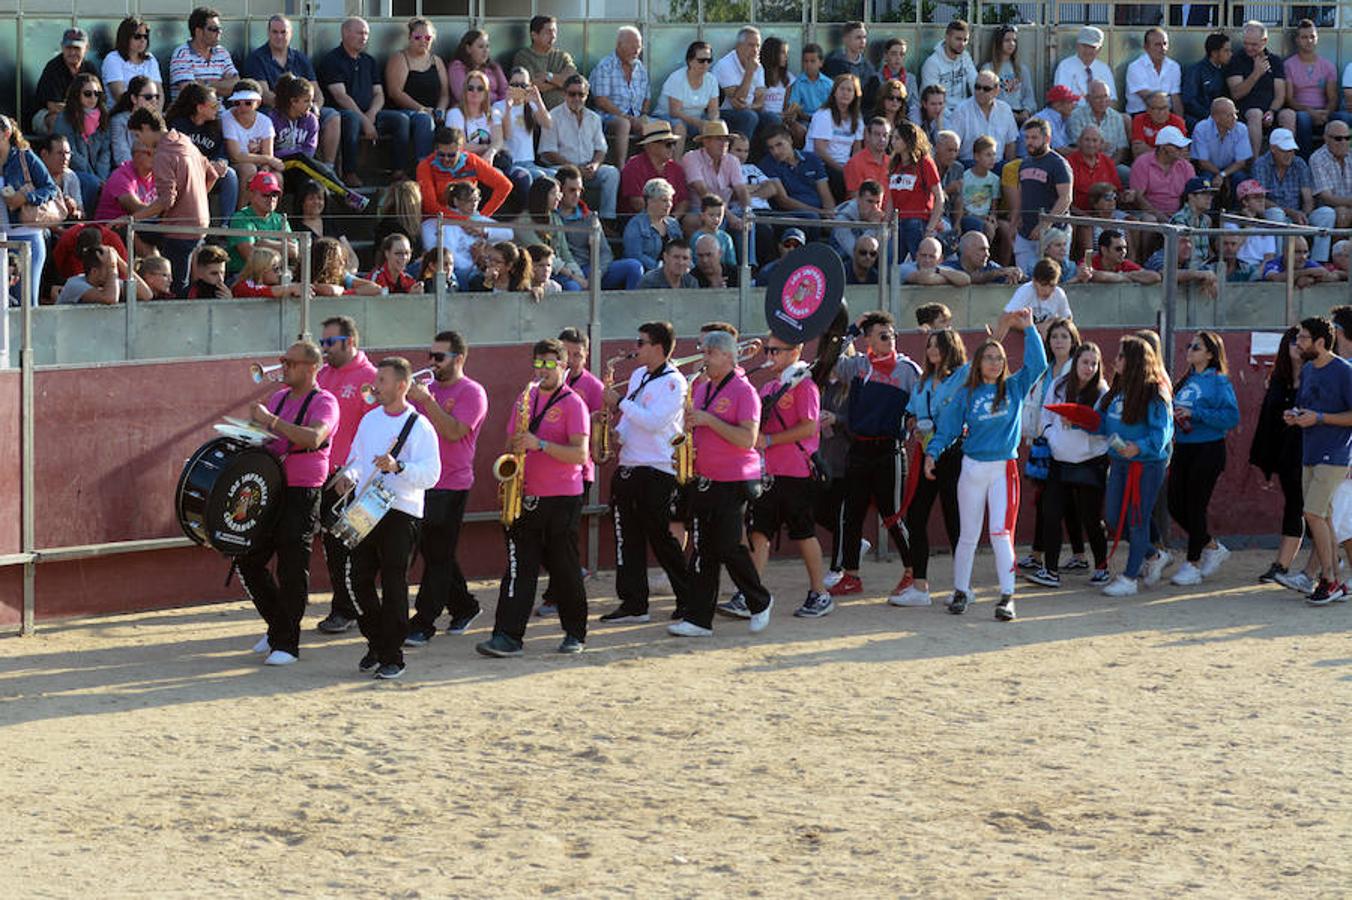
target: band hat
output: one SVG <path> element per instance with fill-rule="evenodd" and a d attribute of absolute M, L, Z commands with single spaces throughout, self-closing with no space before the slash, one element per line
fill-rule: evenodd
<path fill-rule="evenodd" d="M 1271 132 L 1269 141 L 1270 146 L 1287 151 L 1293 151 L 1298 150 L 1298 145 L 1290 129 L 1278 128 Z"/>
<path fill-rule="evenodd" d="M 672 131 L 670 124 L 663 120 L 651 120 L 643 125 L 642 138 L 637 142 L 639 146 L 659 142 L 676 142 L 678 139 Z"/>
<path fill-rule="evenodd" d="M 1104 33 L 1101 29 L 1091 26 L 1086 26 L 1080 30 L 1077 40 L 1077 44 L 1085 44 L 1097 48 L 1101 47 L 1104 41 Z"/>
<path fill-rule="evenodd" d="M 1157 133 L 1155 141 L 1156 146 L 1165 145 L 1182 148 L 1186 148 L 1190 146 L 1191 140 L 1183 135 L 1180 129 L 1175 126 L 1170 125 L 1163 128 Z"/>
<path fill-rule="evenodd" d="M 261 94 L 257 91 L 245 89 L 243 90 L 237 90 L 228 98 L 226 102 L 231 103 L 251 100 L 261 102 L 262 98 Z"/>
<path fill-rule="evenodd" d="M 700 134 L 693 139 L 700 142 L 709 139 L 730 139 L 730 133 L 727 124 L 721 120 L 711 120 L 703 123 Z"/>
<path fill-rule="evenodd" d="M 61 45 L 62 47 L 71 46 L 88 46 L 88 39 L 86 33 L 83 29 L 74 27 L 66 30 L 63 34 Z"/>

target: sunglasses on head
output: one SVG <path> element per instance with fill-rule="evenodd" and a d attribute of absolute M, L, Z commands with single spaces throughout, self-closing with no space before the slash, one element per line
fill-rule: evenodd
<path fill-rule="evenodd" d="M 541 369 L 553 370 L 558 368 L 560 364 L 559 360 L 551 359 L 548 360 L 537 358 L 533 360 L 533 366 L 536 370 Z"/>

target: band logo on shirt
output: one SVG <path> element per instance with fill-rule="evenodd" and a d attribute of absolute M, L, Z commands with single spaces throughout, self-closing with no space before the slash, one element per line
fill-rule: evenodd
<path fill-rule="evenodd" d="M 786 394 L 777 401 L 777 406 L 782 409 L 788 410 L 793 408 L 795 401 L 793 397 L 788 394 Z"/>
<path fill-rule="evenodd" d="M 711 410 L 716 414 L 720 414 L 728 412 L 731 408 L 732 403 L 731 398 L 725 397 L 717 398 Z"/>
<path fill-rule="evenodd" d="M 557 407 L 555 408 L 551 408 L 545 415 L 544 421 L 551 423 L 559 422 L 563 417 L 563 411 Z"/>

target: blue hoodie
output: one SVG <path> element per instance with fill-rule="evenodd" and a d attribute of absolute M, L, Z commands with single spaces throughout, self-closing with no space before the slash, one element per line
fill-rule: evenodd
<path fill-rule="evenodd" d="M 933 380 L 922 376 L 923 380 L 917 384 L 907 404 L 906 412 L 917 419 L 917 431 L 922 444 L 922 449 L 927 449 L 933 437 L 943 410 L 947 407 L 962 388 L 968 376 L 970 364 L 964 364 L 952 372 L 948 377 L 936 385 Z M 927 420 L 929 423 L 927 431 L 924 424 Z"/>
<path fill-rule="evenodd" d="M 1128 461 L 1153 462 L 1163 462 L 1167 460 L 1174 429 L 1173 416 L 1168 404 L 1158 395 L 1150 401 L 1145 419 L 1134 424 L 1128 424 L 1122 421 L 1123 398 L 1119 393 L 1104 412 L 1100 401 L 1101 423 L 1096 433 L 1105 436 L 1119 435 L 1123 440 L 1137 443 L 1140 452 L 1129 461 L 1109 445 L 1110 458 Z"/>
<path fill-rule="evenodd" d="M 1191 431 L 1177 430 L 1173 439 L 1180 444 L 1194 444 L 1223 440 L 1226 432 L 1239 425 L 1239 410 L 1233 386 L 1227 376 L 1212 367 L 1200 373 L 1190 372 L 1175 393 L 1174 407 L 1191 409 Z"/>
<path fill-rule="evenodd" d="M 1009 460 L 1017 457 L 1021 434 L 1021 418 L 1022 406 L 1034 383 L 1047 368 L 1045 352 L 1036 328 L 1025 328 L 1024 367 L 1005 380 L 1005 398 L 999 409 L 992 409 L 996 387 L 985 383 L 973 388 L 963 385 L 943 409 L 934 438 L 927 449 L 927 455 L 937 458 L 962 435 L 964 424 L 968 431 L 963 447 L 963 455 L 979 461 Z M 979 366 L 979 360 L 973 360 L 971 366 Z"/>

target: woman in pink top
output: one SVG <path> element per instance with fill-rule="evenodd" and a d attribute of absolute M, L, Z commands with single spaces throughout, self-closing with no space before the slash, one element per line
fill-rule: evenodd
<path fill-rule="evenodd" d="M 472 29 L 464 33 L 447 68 L 451 101 L 458 103 L 463 95 L 463 86 L 467 73 L 477 70 L 484 72 L 488 78 L 493 102 L 506 100 L 508 82 L 503 70 L 491 56 L 489 40 L 486 30 Z"/>

